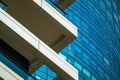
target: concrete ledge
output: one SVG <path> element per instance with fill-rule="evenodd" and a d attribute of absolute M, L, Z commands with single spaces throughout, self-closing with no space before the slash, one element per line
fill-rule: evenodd
<path fill-rule="evenodd" d="M 4 3 L 7 4 L 8 7 L 6 12 L 14 18 L 23 25 L 24 25 L 24 27 L 43 41 L 50 47 L 56 51 L 57 52 L 61 51 L 64 47 L 74 40 L 77 36 L 77 28 L 68 20 L 61 14 L 55 9 L 47 2 L 44 0 L 14 0 L 10 1 L 8 0 L 4 0 Z M 19 4 L 16 4 L 17 3 Z"/>
<path fill-rule="evenodd" d="M 38 5 L 50 15 L 61 24 L 67 29 L 74 35 L 77 37 L 77 28 L 68 20 L 60 13 L 55 9 L 47 2 L 44 0 L 32 0 Z"/>
<path fill-rule="evenodd" d="M 48 64 L 49 67 L 53 70 L 57 72 L 58 75 L 59 73 L 59 76 L 63 78 L 63 80 L 66 80 L 64 79 L 68 80 L 78 80 L 78 71 L 71 65 L 57 54 L 56 53 L 55 51 L 54 51 L 44 43 L 41 41 L 40 42 L 39 47 L 39 51 L 44 54 L 42 55 L 46 57 L 44 58 L 40 58 L 41 55 L 38 53 L 37 55 L 38 59 L 41 59 L 39 60 L 43 59 L 44 60 L 43 63 Z"/>
<path fill-rule="evenodd" d="M 18 75 L 14 72 L 1 62 L 0 63 L 0 77 L 1 77 L 6 80 L 25 80 L 23 78 Z"/>
<path fill-rule="evenodd" d="M 44 63 L 52 69 L 57 73 L 58 73 L 60 77 L 64 80 L 78 80 L 78 71 L 68 63 L 64 60 L 54 51 L 49 47 L 42 41 L 33 34 L 22 25 L 13 18 L 8 14 L 0 8 L 0 19 L 3 23 L 7 25 L 7 27 L 8 27 L 16 33 L 14 34 L 18 34 L 19 36 L 20 37 L 21 37 L 26 41 L 37 50 L 39 51 L 34 55 L 39 59 L 41 60 L 39 61 Z"/>

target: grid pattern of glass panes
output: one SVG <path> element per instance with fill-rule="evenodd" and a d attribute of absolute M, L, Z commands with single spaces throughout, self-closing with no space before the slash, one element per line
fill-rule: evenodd
<path fill-rule="evenodd" d="M 79 73 L 79 80 L 120 80 L 120 37 L 120 23 L 118 9 L 115 0 L 76 0 L 69 8 L 64 11 L 67 13 L 66 18 L 67 18 L 74 24 L 78 27 L 78 37 L 75 41 L 70 44 L 64 49 L 60 52 L 61 57 L 62 57 L 68 61 L 71 64 L 78 69 Z"/>
<path fill-rule="evenodd" d="M 45 65 L 42 65 L 40 68 L 35 71 L 32 75 L 33 76 L 38 80 L 53 80 L 58 77 L 56 73 L 54 72 L 49 68 Z"/>
<path fill-rule="evenodd" d="M 78 69 L 79 73 L 79 80 L 119 80 L 120 78 L 120 66 L 120 53 L 119 47 L 120 45 L 120 22 L 119 16 L 117 5 L 115 4 L 117 4 L 116 0 L 76 0 L 69 8 L 65 10 L 65 14 L 57 7 L 48 0 L 45 1 L 47 1 L 62 14 L 67 18 L 74 24 L 78 27 L 78 38 L 61 51 L 59 55 L 69 62 L 71 64 L 76 68 Z M 37 72 L 36 78 L 39 80 L 43 80 L 48 79 L 46 80 L 51 80 L 54 78 L 49 79 L 48 77 L 47 79 L 47 75 L 51 77 L 55 77 L 56 76 L 52 76 L 47 73 L 47 69 L 50 69 L 44 65 L 39 69 L 37 69 L 43 73 L 41 73 L 37 71 L 33 74 L 35 75 Z M 44 68 L 46 72 L 40 70 L 44 70 Z M 57 76 L 54 72 L 53 73 Z M 51 0 L 51 1 L 55 2 L 52 0 Z"/>

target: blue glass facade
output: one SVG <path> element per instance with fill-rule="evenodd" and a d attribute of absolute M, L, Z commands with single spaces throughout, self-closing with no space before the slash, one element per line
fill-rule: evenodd
<path fill-rule="evenodd" d="M 78 37 L 75 41 L 70 44 L 64 49 L 59 54 L 71 64 L 78 69 L 79 73 L 79 80 L 120 80 L 120 23 L 118 9 L 117 4 L 115 0 L 76 0 L 70 7 L 65 10 L 65 12 L 68 14 L 64 16 L 69 19 L 73 24 L 75 24 L 78 29 Z"/>
<path fill-rule="evenodd" d="M 42 65 L 39 69 L 35 71 L 32 75 L 33 76 L 38 80 L 55 80 L 53 79 L 57 78 L 57 74 L 54 72 L 49 68 L 45 65 Z"/>
<path fill-rule="evenodd" d="M 52 1 L 54 2 L 54 0 L 46 0 L 47 1 L 57 10 L 73 23 L 78 29 L 78 38 L 61 51 L 59 55 L 62 57 L 76 68 L 78 69 L 79 73 L 79 80 L 120 80 L 120 56 L 120 47 L 119 49 L 120 43 L 120 23 L 118 9 L 117 0 L 93 0 L 76 0 L 70 7 L 63 11 L 61 9 L 51 2 Z M 54 80 L 55 76 L 54 77 L 50 79 L 46 78 L 47 80 Z M 46 66 L 45 67 L 42 68 L 48 69 L 46 68 L 50 69 Z M 55 73 L 54 74 L 57 76 Z M 43 79 L 44 80 L 45 80 L 45 78 Z"/>
<path fill-rule="evenodd" d="M 62 14 L 74 24 L 78 29 L 78 38 L 61 51 L 59 55 L 62 57 L 76 68 L 78 69 L 79 73 L 79 80 L 120 80 L 120 12 L 118 9 L 117 0 L 77 0 L 68 8 L 63 12 L 57 7 L 53 4 L 49 2 L 50 0 L 46 0 Z M 54 80 L 55 78 L 59 78 L 55 72 L 54 72 L 45 65 L 42 66 L 31 75 L 35 77 L 27 80 L 32 80 L 35 78 L 38 80 Z M 4 61 L 6 59 L 7 62 L 7 58 L 0 54 L 0 61 Z M 27 79 L 29 75 L 24 72 L 21 72 L 27 75 L 25 76 L 21 75 L 23 74 L 18 74 Z M 4 4 L 0 3 L 0 7 L 5 10 L 6 10 L 6 6 L 4 6 L 2 5 Z M 16 72 L 16 73 L 20 73 L 20 72 Z M 53 0 L 50 1 L 54 1 L 55 0 Z M 7 63 L 6 63 L 7 65 L 9 64 Z M 16 70 L 14 71 L 19 71 L 17 70 Z"/>

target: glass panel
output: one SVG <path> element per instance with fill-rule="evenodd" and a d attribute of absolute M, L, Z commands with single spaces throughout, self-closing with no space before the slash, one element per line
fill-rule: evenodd
<path fill-rule="evenodd" d="M 83 73 L 89 77 L 90 77 L 90 72 L 84 68 L 83 69 Z"/>
<path fill-rule="evenodd" d="M 68 62 L 71 64 L 75 63 L 74 62 L 74 58 L 70 56 L 68 58 Z"/>
<path fill-rule="evenodd" d="M 78 63 L 75 61 L 74 64 L 75 67 L 81 71 L 82 71 L 82 66 Z"/>
<path fill-rule="evenodd" d="M 7 5 L 6 5 L 0 0 L 0 8 L 1 8 L 6 11 L 7 7 Z"/>
<path fill-rule="evenodd" d="M 92 76 L 91 80 L 97 80 L 93 75 Z"/>
<path fill-rule="evenodd" d="M 88 61 L 90 59 L 89 55 L 85 52 L 83 52 L 83 57 L 85 57 Z"/>
<path fill-rule="evenodd" d="M 100 3 L 99 3 L 102 10 L 104 11 L 105 10 L 105 6 L 103 2 L 101 0 Z"/>
<path fill-rule="evenodd" d="M 54 78 L 58 75 L 49 68 L 48 69 L 48 75 L 49 75 Z"/>
<path fill-rule="evenodd" d="M 108 58 L 107 60 L 104 56 L 104 60 L 107 64 L 108 66 L 109 64 Z"/>
<path fill-rule="evenodd" d="M 82 36 L 82 40 L 87 44 L 89 44 L 89 40 L 84 36 Z"/>
<path fill-rule="evenodd" d="M 62 58 L 66 60 L 66 56 L 62 55 L 64 54 L 59 53 L 59 54 Z"/>
<path fill-rule="evenodd" d="M 35 71 L 32 75 L 38 79 L 36 80 L 53 80 L 57 77 L 55 76 L 59 76 L 58 75 L 45 65 L 42 65 L 39 69 Z"/>
<path fill-rule="evenodd" d="M 48 66 L 44 65 L 42 66 L 37 70 L 44 72 L 47 72 L 47 67 Z"/>
<path fill-rule="evenodd" d="M 90 46 L 92 49 L 90 50 L 96 50 L 96 47 L 91 43 L 90 42 Z"/>
<path fill-rule="evenodd" d="M 105 72 L 105 76 L 107 80 L 110 80 L 110 78 Z"/>
<path fill-rule="evenodd" d="M 40 76 L 38 77 L 42 78 L 46 79 L 47 75 L 47 74 L 39 70 L 35 71 L 36 76 Z"/>

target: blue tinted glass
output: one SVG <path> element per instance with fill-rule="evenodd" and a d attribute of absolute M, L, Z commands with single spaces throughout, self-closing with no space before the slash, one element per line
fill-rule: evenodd
<path fill-rule="evenodd" d="M 92 80 L 98 80 L 93 76 L 92 76 Z"/>
<path fill-rule="evenodd" d="M 84 68 L 83 69 L 83 73 L 89 77 L 90 77 L 90 73 Z"/>
<path fill-rule="evenodd" d="M 54 72 L 50 69 L 48 67 L 48 74 L 52 76 L 52 77 L 56 77 L 57 76 L 55 72 Z"/>
<path fill-rule="evenodd" d="M 106 80 L 110 80 L 110 77 L 105 73 Z"/>
<path fill-rule="evenodd" d="M 87 44 L 89 44 L 89 43 L 88 39 L 84 36 L 82 36 L 82 40 Z"/>
<path fill-rule="evenodd" d="M 74 61 L 74 65 L 78 70 L 82 71 L 82 67 L 79 63 L 75 62 Z"/>
<path fill-rule="evenodd" d="M 7 7 L 1 0 L 0 2 L 0 8 L 1 8 L 6 11 Z"/>
<path fill-rule="evenodd" d="M 39 75 L 40 78 L 42 78 L 46 79 L 47 78 L 47 74 L 41 71 L 38 70 L 34 73 L 37 75 L 37 79 Z"/>
<path fill-rule="evenodd" d="M 42 66 L 37 70 L 44 72 L 47 72 L 47 67 L 48 66 L 44 65 Z"/>
<path fill-rule="evenodd" d="M 118 15 L 117 6 L 115 5 L 119 4 L 116 1 L 112 0 L 76 0 L 66 11 L 67 15 L 68 13 L 67 17 L 78 29 L 78 37 L 74 42 L 70 44 L 70 49 L 68 49 L 72 52 L 69 53 L 69 51 L 65 54 L 68 54 L 72 57 L 67 57 L 65 58 L 69 58 L 74 57 L 74 66 L 80 71 L 81 71 L 81 67 L 80 68 L 80 69 L 77 67 L 79 63 L 82 67 L 82 70 L 83 72 L 79 72 L 80 77 L 79 80 L 90 80 L 88 79 L 95 80 L 100 80 L 98 79 L 105 80 L 109 79 L 114 80 L 119 80 L 118 78 L 120 70 L 119 65 L 119 48 L 118 49 L 120 43 L 118 39 L 117 39 L 119 32 L 118 23 L 119 25 L 118 19 Z M 103 74 L 106 72 L 107 75 Z M 77 64 L 75 63 L 76 61 L 77 63 Z M 109 65 L 111 64 L 112 66 Z M 66 59 L 68 60 L 70 59 Z M 116 45 L 117 44 L 119 45 Z M 71 61 L 72 63 L 72 60 Z M 84 75 L 86 76 L 83 76 Z"/>
<path fill-rule="evenodd" d="M 41 67 L 32 74 L 37 80 L 52 80 L 56 78 L 57 75 L 58 77 L 58 75 L 45 65 L 42 65 Z"/>
<path fill-rule="evenodd" d="M 23 70 L 17 65 L 11 61 L 1 53 L 0 54 L 0 62 L 1 62 L 11 69 L 12 70 L 17 74 L 26 80 L 30 79 L 28 80 L 34 80 L 34 78 L 32 77 L 30 77 L 32 76 L 27 73 L 23 71 L 25 70 Z"/>
<path fill-rule="evenodd" d="M 104 61 L 108 64 L 106 65 L 109 65 L 109 61 L 104 57 Z"/>

